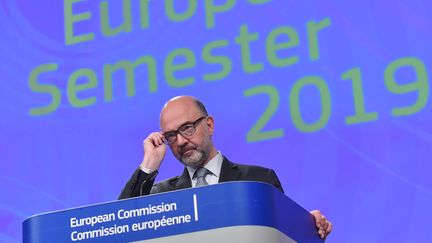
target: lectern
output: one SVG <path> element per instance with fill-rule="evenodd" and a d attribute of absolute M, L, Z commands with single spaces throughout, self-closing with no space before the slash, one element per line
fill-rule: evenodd
<path fill-rule="evenodd" d="M 318 236 L 312 215 L 271 185 L 257 182 L 228 182 L 214 185 L 175 191 L 82 207 L 32 216 L 23 222 L 23 239 L 24 243 L 69 242 L 128 242 L 163 243 L 169 242 L 182 243 L 200 242 L 221 243 L 259 243 L 324 242 Z"/>

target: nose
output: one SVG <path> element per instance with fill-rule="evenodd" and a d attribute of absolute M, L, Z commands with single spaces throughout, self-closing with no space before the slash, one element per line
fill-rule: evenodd
<path fill-rule="evenodd" d="M 176 141 L 178 146 L 181 146 L 185 144 L 185 142 L 186 144 L 188 140 L 181 134 L 179 133 L 177 133 L 177 141 Z"/>

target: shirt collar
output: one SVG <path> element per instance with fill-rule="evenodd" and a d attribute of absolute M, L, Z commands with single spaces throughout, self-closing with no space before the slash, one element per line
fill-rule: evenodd
<path fill-rule="evenodd" d="M 220 173 L 223 160 L 223 156 L 221 154 L 219 150 L 217 153 L 204 167 L 210 171 L 212 175 L 213 175 L 219 178 Z M 188 166 L 186 166 L 187 169 L 189 173 L 189 175 L 192 181 L 194 173 L 198 169 Z"/>

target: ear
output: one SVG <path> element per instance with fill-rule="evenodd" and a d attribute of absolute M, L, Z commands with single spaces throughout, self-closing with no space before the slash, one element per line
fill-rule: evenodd
<path fill-rule="evenodd" d="M 208 116 L 206 119 L 206 123 L 209 134 L 212 135 L 214 132 L 214 118 L 212 116 Z"/>

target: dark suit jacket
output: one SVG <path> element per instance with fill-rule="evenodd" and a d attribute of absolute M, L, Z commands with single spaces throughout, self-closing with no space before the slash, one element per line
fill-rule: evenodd
<path fill-rule="evenodd" d="M 144 172 L 139 168 L 138 168 L 127 183 L 119 197 L 119 199 L 123 199 L 133 197 L 182 189 L 192 187 L 191 180 L 186 167 L 183 172 L 182 175 L 171 178 L 155 184 L 154 183 L 157 173 L 157 171 L 148 174 Z M 237 164 L 230 161 L 224 156 L 220 173 L 219 182 L 238 181 L 257 181 L 267 183 L 272 185 L 283 192 L 283 189 L 279 180 L 275 172 L 271 169 L 258 166 Z"/>

